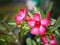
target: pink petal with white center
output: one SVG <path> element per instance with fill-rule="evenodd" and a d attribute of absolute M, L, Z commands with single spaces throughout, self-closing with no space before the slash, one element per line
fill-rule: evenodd
<path fill-rule="evenodd" d="M 38 33 L 38 28 L 35 27 L 31 29 L 30 33 L 34 35 L 37 35 Z"/>
<path fill-rule="evenodd" d="M 50 41 L 50 45 L 57 45 L 55 40 L 54 39 Z"/>
<path fill-rule="evenodd" d="M 46 26 L 48 26 L 50 24 L 50 20 L 49 20 L 46 18 L 45 18 L 41 20 L 41 25 Z"/>
<path fill-rule="evenodd" d="M 35 23 L 35 21 L 31 19 L 29 21 L 28 19 L 28 24 L 30 27 L 34 27 Z"/>
<path fill-rule="evenodd" d="M 40 35 L 44 35 L 46 30 L 44 29 L 46 28 L 41 25 L 39 29 L 40 30 L 38 30 Z"/>
<path fill-rule="evenodd" d="M 38 13 L 34 13 L 33 19 L 37 21 L 40 21 L 40 15 Z"/>

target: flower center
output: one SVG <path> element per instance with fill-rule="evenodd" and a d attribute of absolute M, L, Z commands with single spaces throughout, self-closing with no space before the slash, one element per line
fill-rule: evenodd
<path fill-rule="evenodd" d="M 39 21 L 35 21 L 35 27 L 40 27 L 41 23 Z"/>

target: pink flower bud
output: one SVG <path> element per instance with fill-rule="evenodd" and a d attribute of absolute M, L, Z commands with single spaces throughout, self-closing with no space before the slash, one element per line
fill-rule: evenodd
<path fill-rule="evenodd" d="M 54 38 L 53 34 L 50 34 L 49 36 L 51 40 L 54 39 Z"/>
<path fill-rule="evenodd" d="M 48 42 L 46 38 L 46 36 L 42 36 L 41 39 L 41 40 L 43 43 L 47 43 Z"/>
<path fill-rule="evenodd" d="M 50 13 L 49 11 L 46 16 L 47 19 L 49 19 L 51 14 Z"/>

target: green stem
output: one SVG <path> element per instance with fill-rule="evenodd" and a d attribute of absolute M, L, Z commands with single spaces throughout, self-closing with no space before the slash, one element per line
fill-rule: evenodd
<path fill-rule="evenodd" d="M 6 28 L 8 32 L 9 30 L 9 33 L 8 34 L 13 37 L 15 43 L 19 44 L 17 45 L 21 45 L 21 44 L 18 39 L 17 37 L 16 39 L 16 37 L 13 33 L 9 27 L 6 23 L 2 22 L 1 24 L 3 24 Z"/>

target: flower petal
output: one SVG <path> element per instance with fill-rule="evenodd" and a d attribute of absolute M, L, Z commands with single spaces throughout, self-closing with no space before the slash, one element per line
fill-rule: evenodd
<path fill-rule="evenodd" d="M 40 21 L 40 15 L 38 13 L 34 13 L 33 19 L 37 21 Z"/>
<path fill-rule="evenodd" d="M 40 30 L 38 30 L 40 35 L 44 35 L 46 30 L 45 29 L 42 25 L 41 25 L 39 29 Z"/>
<path fill-rule="evenodd" d="M 23 8 L 25 9 L 20 9 L 20 10 L 18 14 L 20 16 L 23 18 L 25 18 L 27 10 L 27 7 Z"/>
<path fill-rule="evenodd" d="M 48 26 L 50 24 L 50 20 L 49 20 L 46 18 L 45 18 L 41 20 L 41 25 L 46 26 Z"/>
<path fill-rule="evenodd" d="M 22 17 L 18 15 L 17 16 L 16 15 L 14 19 L 17 21 L 19 21 L 23 19 L 23 17 Z"/>
<path fill-rule="evenodd" d="M 54 39 L 50 41 L 50 45 L 57 45 L 55 40 Z"/>
<path fill-rule="evenodd" d="M 32 28 L 30 33 L 34 35 L 38 34 L 38 28 L 34 27 L 35 28 Z"/>
<path fill-rule="evenodd" d="M 19 23 L 24 19 L 18 15 L 14 17 L 15 22 L 16 20 L 16 25 L 17 25 L 21 24 Z"/>
<path fill-rule="evenodd" d="M 49 41 L 47 40 L 45 35 L 43 35 L 42 37 L 41 35 L 41 40 L 43 43 L 47 43 Z"/>
<path fill-rule="evenodd" d="M 49 36 L 51 40 L 54 39 L 54 38 L 53 34 L 50 34 Z"/>
<path fill-rule="evenodd" d="M 26 14 L 27 8 L 20 10 L 18 14 L 18 15 L 15 16 L 14 19 L 16 21 L 16 25 L 20 24 L 20 22 L 24 19 Z"/>
<path fill-rule="evenodd" d="M 51 15 L 49 11 L 46 16 L 47 19 L 49 19 Z"/>
<path fill-rule="evenodd" d="M 19 25 L 21 21 L 16 21 L 16 25 L 18 26 Z"/>
<path fill-rule="evenodd" d="M 28 24 L 30 27 L 34 27 L 35 21 L 31 19 L 29 21 L 28 19 Z"/>
<path fill-rule="evenodd" d="M 27 10 L 27 7 L 23 8 L 25 9 L 20 9 L 19 14 L 19 15 L 24 14 L 26 14 Z"/>

